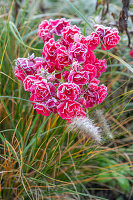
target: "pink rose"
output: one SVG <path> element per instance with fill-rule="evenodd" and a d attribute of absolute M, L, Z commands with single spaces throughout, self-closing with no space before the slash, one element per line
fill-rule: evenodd
<path fill-rule="evenodd" d="M 23 84 L 25 91 L 31 91 L 31 88 L 32 86 L 35 82 L 37 80 L 35 76 L 30 75 L 28 76 L 24 79 Z"/>
<path fill-rule="evenodd" d="M 70 26 L 70 21 L 67 20 L 63 18 L 60 19 L 52 20 L 49 21 L 49 22 L 52 27 L 51 31 L 50 32 L 59 36 L 63 35 L 62 34 L 62 31 L 64 27 Z"/>
<path fill-rule="evenodd" d="M 98 89 L 98 86 L 100 82 L 101 81 L 95 78 L 89 83 L 88 88 L 90 89 L 88 90 L 94 91 Z"/>
<path fill-rule="evenodd" d="M 74 41 L 75 43 L 79 43 L 86 44 L 86 40 L 84 36 L 79 33 L 76 33 L 74 36 Z"/>
<path fill-rule="evenodd" d="M 22 69 L 18 68 L 20 69 L 16 69 L 15 71 L 15 75 L 19 80 L 23 81 L 26 77 L 27 76 Z"/>
<path fill-rule="evenodd" d="M 68 77 L 68 82 L 71 82 L 76 84 L 80 86 L 87 84 L 89 81 L 89 75 L 87 71 L 79 71 L 73 70 L 71 71 L 70 72 L 70 73 Z"/>
<path fill-rule="evenodd" d="M 80 33 L 80 29 L 75 25 L 74 26 L 70 27 L 72 26 L 68 26 L 64 28 L 63 28 L 62 32 L 63 40 L 64 41 L 66 45 L 70 45 L 69 44 L 74 42 L 74 36 L 76 33 Z"/>
<path fill-rule="evenodd" d="M 34 109 L 36 109 L 37 114 L 40 114 L 44 116 L 49 116 L 51 112 L 48 108 L 44 102 L 40 102 L 42 103 L 34 103 Z"/>
<path fill-rule="evenodd" d="M 46 60 L 47 61 L 49 62 L 50 65 L 51 63 L 55 65 L 55 64 L 57 60 L 57 49 L 60 48 L 61 45 L 58 43 L 53 40 L 55 39 L 50 39 L 46 44 L 45 42 L 44 48 L 42 54 L 43 56 Z"/>
<path fill-rule="evenodd" d="M 86 93 L 85 91 L 84 97 L 86 101 L 85 108 L 90 108 L 94 106 L 97 102 L 97 100 L 98 96 L 97 91 L 92 91 L 88 89 Z"/>
<path fill-rule="evenodd" d="M 83 71 L 87 71 L 88 72 L 89 80 L 90 81 L 96 76 L 97 70 L 95 66 L 91 64 L 87 64 L 86 66 L 85 64 Z"/>
<path fill-rule="evenodd" d="M 93 32 L 94 33 L 90 33 L 92 34 L 86 37 L 86 44 L 90 50 L 94 50 L 99 44 L 100 40 L 99 35 L 98 37 L 97 33 Z"/>
<path fill-rule="evenodd" d="M 49 22 L 50 21 L 45 20 L 44 21 L 43 20 L 39 26 L 38 33 L 38 34 L 43 40 L 45 42 L 49 41 L 51 38 L 55 38 L 54 37 L 51 32 L 50 32 L 52 28 Z"/>
<path fill-rule="evenodd" d="M 96 60 L 96 57 L 93 52 L 88 49 L 87 53 L 86 54 L 85 63 L 84 61 L 83 66 L 85 66 L 87 64 L 93 64 L 93 66 Z"/>
<path fill-rule="evenodd" d="M 86 46 L 80 43 L 76 43 L 75 45 L 71 44 L 70 43 L 69 50 L 69 58 L 72 62 L 74 60 L 80 62 L 78 63 L 82 63 L 86 60 L 87 48 Z"/>
<path fill-rule="evenodd" d="M 81 104 L 77 102 L 73 101 L 64 101 L 64 102 L 59 104 L 57 108 L 57 111 L 59 115 L 62 119 L 68 120 L 70 122 L 73 118 L 78 117 L 85 117 L 86 114 L 81 106 Z"/>
<path fill-rule="evenodd" d="M 105 49 L 110 50 L 112 48 L 114 48 L 118 43 L 120 39 L 120 36 L 118 34 L 118 30 L 115 28 L 111 29 L 111 27 L 107 27 L 102 25 L 96 25 L 95 28 L 95 30 L 98 36 L 100 37 L 101 41 L 101 47 L 104 51 Z"/>
<path fill-rule="evenodd" d="M 77 84 L 73 83 L 63 83 L 65 84 L 61 84 L 58 88 L 57 92 L 57 96 L 60 100 L 64 101 L 65 100 L 75 100 L 79 97 L 80 93 L 80 88 Z"/>
<path fill-rule="evenodd" d="M 41 81 L 36 83 L 36 82 L 34 83 L 30 89 L 30 90 L 32 93 L 33 102 L 34 101 L 38 101 L 36 102 L 40 101 L 43 101 L 48 100 L 51 96 L 55 96 L 55 92 L 56 90 L 55 86 L 51 85 L 53 84 L 49 82 L 48 84 L 44 79 Z"/>
<path fill-rule="evenodd" d="M 96 60 L 94 66 L 95 64 L 96 70 L 97 68 L 97 73 L 96 78 L 99 78 L 103 72 L 105 72 L 107 68 L 107 64 L 105 59 L 103 60 Z"/>
<path fill-rule="evenodd" d="M 97 91 L 98 93 L 97 103 L 102 103 L 105 98 L 106 98 L 107 94 L 107 87 L 103 84 L 100 86 L 99 86 Z"/>
<path fill-rule="evenodd" d="M 57 107 L 59 104 L 60 103 L 57 99 L 53 98 L 51 99 L 49 99 L 46 103 L 46 105 L 51 112 L 57 113 Z"/>
<path fill-rule="evenodd" d="M 107 34 L 111 32 L 111 27 L 107 27 L 102 25 L 98 25 L 98 24 L 94 26 L 95 30 L 97 34 L 100 38 L 100 39 L 104 39 L 102 38 Z"/>
<path fill-rule="evenodd" d="M 28 75 L 32 75 L 36 73 L 36 69 L 35 65 L 36 63 L 34 59 L 34 56 L 33 58 L 31 57 L 27 58 L 18 58 L 16 62 L 15 61 L 16 70 L 17 70 L 16 74 L 19 74 L 19 70 L 21 75 L 22 74 L 22 70 L 26 76 Z"/>
<path fill-rule="evenodd" d="M 68 77 L 70 72 L 68 71 L 64 71 L 63 74 L 63 78 L 67 83 L 68 81 Z"/>
<path fill-rule="evenodd" d="M 65 46 L 61 46 L 57 49 L 56 53 L 57 51 L 57 65 L 56 63 L 55 69 L 61 71 L 64 67 L 65 65 L 67 67 L 69 64 L 69 59 L 67 50 Z"/>
<path fill-rule="evenodd" d="M 113 31 L 109 34 L 105 36 L 104 35 L 103 41 L 103 45 L 101 42 L 101 47 L 104 51 L 106 47 L 107 50 L 111 50 L 110 49 L 115 47 L 118 43 L 120 39 L 120 35 L 119 37 L 118 32 L 115 28 L 114 30 L 111 30 Z"/>

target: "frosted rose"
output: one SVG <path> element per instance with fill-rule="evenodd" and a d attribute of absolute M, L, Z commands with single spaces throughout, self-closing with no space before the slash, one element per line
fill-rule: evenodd
<path fill-rule="evenodd" d="M 77 102 L 73 101 L 66 101 L 64 102 L 59 104 L 57 108 L 57 111 L 60 117 L 64 119 L 69 121 L 74 118 L 77 117 L 85 117 L 86 114 L 81 106 L 81 104 Z"/>
<path fill-rule="evenodd" d="M 64 67 L 65 65 L 67 67 L 69 64 L 69 59 L 67 50 L 65 46 L 61 46 L 56 50 L 57 56 L 57 63 L 55 67 L 55 69 L 61 71 Z"/>
<path fill-rule="evenodd" d="M 91 64 L 87 64 L 86 66 L 85 64 L 83 71 L 87 71 L 88 72 L 89 80 L 90 81 L 96 76 L 97 70 L 95 66 Z"/>
<path fill-rule="evenodd" d="M 111 50 L 110 49 L 115 47 L 118 43 L 120 39 L 120 35 L 119 37 L 118 32 L 115 28 L 114 31 L 113 29 L 111 33 L 104 36 L 103 41 L 103 45 L 101 42 L 101 47 L 104 51 L 106 47 L 107 50 Z"/>
<path fill-rule="evenodd" d="M 50 97 L 55 95 L 55 90 L 56 90 L 55 86 L 52 85 L 52 83 L 48 83 L 43 80 L 41 81 L 36 83 L 32 85 L 32 88 L 31 86 L 30 90 L 32 93 L 33 102 L 34 101 L 44 101 L 49 99 Z"/>
<path fill-rule="evenodd" d="M 80 86 L 81 86 L 88 83 L 89 81 L 89 75 L 87 71 L 77 71 L 74 70 L 70 71 L 70 73 L 68 77 L 68 82 L 71 82 L 76 84 Z"/>
<path fill-rule="evenodd" d="M 27 76 L 22 69 L 16 69 L 15 71 L 15 75 L 19 80 L 23 81 L 26 77 Z"/>
<path fill-rule="evenodd" d="M 63 78 L 67 83 L 68 81 L 68 77 L 70 72 L 68 71 L 64 71 L 63 74 Z"/>
<path fill-rule="evenodd" d="M 96 60 L 95 64 L 94 64 L 97 70 L 97 73 L 96 78 L 99 78 L 103 72 L 105 72 L 107 68 L 107 64 L 105 59 L 103 60 Z"/>
<path fill-rule="evenodd" d="M 44 21 L 43 20 L 39 26 L 38 33 L 38 34 L 43 40 L 45 42 L 49 41 L 52 37 L 53 39 L 54 37 L 51 32 L 50 32 L 52 28 L 49 23 L 49 21 L 45 20 Z"/>
<path fill-rule="evenodd" d="M 49 22 L 52 27 L 51 31 L 50 32 L 55 34 L 59 36 L 63 35 L 62 34 L 62 31 L 64 27 L 70 26 L 70 21 L 67 20 L 63 18 L 59 19 L 53 20 L 51 20 Z"/>
<path fill-rule="evenodd" d="M 80 62 L 78 63 L 83 63 L 86 59 L 87 50 L 86 46 L 80 43 L 76 43 L 75 45 L 71 44 L 70 43 L 69 50 L 69 57 L 72 62 L 74 60 Z"/>
<path fill-rule="evenodd" d="M 103 38 L 106 34 L 110 33 L 111 29 L 111 27 L 108 27 L 101 25 L 96 24 L 94 27 L 96 32 L 101 39 L 103 39 Z"/>
<path fill-rule="evenodd" d="M 105 98 L 106 98 L 107 94 L 107 87 L 103 84 L 100 86 L 99 86 L 97 91 L 98 93 L 97 103 L 102 103 Z"/>
<path fill-rule="evenodd" d="M 86 101 L 85 108 L 90 108 L 94 106 L 97 102 L 97 100 L 98 96 L 97 91 L 92 91 L 88 89 L 86 93 L 85 91 L 84 97 Z"/>
<path fill-rule="evenodd" d="M 114 48 L 118 43 L 120 39 L 120 36 L 118 34 L 118 30 L 115 28 L 111 29 L 111 27 L 107 27 L 102 25 L 96 25 L 95 28 L 96 33 L 97 33 L 101 40 L 101 47 L 104 51 L 105 49 L 110 50 L 112 48 Z"/>
<path fill-rule="evenodd" d="M 94 50 L 99 44 L 100 40 L 99 35 L 98 37 L 97 33 L 93 32 L 93 33 L 90 34 L 92 35 L 87 36 L 85 42 L 88 47 L 90 50 Z"/>
<path fill-rule="evenodd" d="M 36 62 L 35 62 L 34 58 L 29 58 L 31 57 L 27 58 L 18 58 L 15 63 L 16 69 L 19 73 L 19 69 L 21 74 L 22 70 L 26 76 L 29 75 L 33 75 L 36 71 L 36 67 L 35 66 Z"/>
<path fill-rule="evenodd" d="M 62 33 L 63 39 L 66 45 L 70 45 L 69 44 L 74 42 L 74 36 L 76 33 L 80 33 L 80 30 L 77 26 L 73 25 L 75 26 L 70 27 L 72 26 L 68 26 L 64 28 L 63 27 Z"/>
<path fill-rule="evenodd" d="M 81 43 L 86 44 L 86 38 L 82 35 L 80 33 L 76 33 L 74 36 L 74 42 L 77 43 Z"/>
<path fill-rule="evenodd" d="M 42 54 L 43 56 L 46 60 L 47 62 L 48 60 L 49 64 L 51 63 L 55 65 L 55 63 L 57 60 L 57 49 L 60 48 L 61 45 L 58 43 L 53 40 L 55 39 L 50 39 L 46 44 L 45 42 L 44 48 Z"/>
<path fill-rule="evenodd" d="M 62 100 L 75 100 L 79 97 L 80 93 L 80 88 L 77 84 L 73 83 L 63 83 L 65 84 L 61 84 L 58 88 L 57 92 L 57 96 L 60 100 L 64 101 Z"/>
<path fill-rule="evenodd" d="M 36 109 L 37 114 L 40 114 L 44 116 L 49 116 L 49 115 L 51 112 L 48 108 L 44 102 L 40 103 L 34 103 L 34 109 Z"/>
<path fill-rule="evenodd" d="M 32 91 L 30 90 L 31 88 L 31 87 L 35 82 L 37 80 L 35 76 L 30 75 L 28 76 L 24 79 L 23 84 L 25 91 Z"/>
<path fill-rule="evenodd" d="M 100 82 L 101 81 L 95 78 L 89 83 L 88 88 L 90 89 L 88 90 L 94 91 L 98 89 L 98 86 Z"/>
<path fill-rule="evenodd" d="M 57 107 L 59 104 L 60 103 L 57 99 L 53 98 L 51 99 L 49 99 L 46 103 L 46 105 L 51 112 L 57 113 Z"/>
<path fill-rule="evenodd" d="M 83 66 L 85 66 L 87 64 L 93 64 L 93 66 L 96 60 L 96 57 L 93 52 L 88 49 L 87 54 L 86 52 L 85 63 L 84 61 Z"/>

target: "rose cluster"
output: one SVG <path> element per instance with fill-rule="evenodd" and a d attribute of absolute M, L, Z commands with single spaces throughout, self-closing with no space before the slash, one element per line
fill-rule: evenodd
<path fill-rule="evenodd" d="M 30 92 L 30 99 L 38 114 L 47 116 L 51 113 L 58 113 L 60 117 L 71 122 L 72 119 L 76 117 L 85 117 L 86 115 L 85 109 L 90 108 L 97 104 L 102 103 L 107 94 L 107 87 L 103 84 L 99 86 L 100 82 L 99 78 L 103 72 L 105 72 L 107 67 L 106 60 L 98 60 L 93 52 L 100 42 L 102 50 L 108 50 L 115 47 L 118 43 L 120 39 L 118 32 L 115 28 L 113 29 L 100 25 L 95 25 L 95 31 L 88 36 L 83 36 L 77 26 L 72 26 L 69 20 L 64 19 L 48 20 L 50 21 L 44 20 L 39 26 L 38 34 L 42 39 L 44 43 L 44 47 L 42 53 L 42 57 L 34 57 L 34 53 L 27 58 L 18 58 L 15 63 L 16 67 L 15 74 L 17 78 L 23 82 L 24 90 Z"/>

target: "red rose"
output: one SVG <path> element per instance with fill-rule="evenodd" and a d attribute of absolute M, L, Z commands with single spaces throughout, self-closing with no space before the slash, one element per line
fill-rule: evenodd
<path fill-rule="evenodd" d="M 59 104 L 57 108 L 57 111 L 60 117 L 64 119 L 69 121 L 70 122 L 73 118 L 78 117 L 85 117 L 86 114 L 81 106 L 81 104 L 77 102 L 73 101 L 66 101 L 64 102 Z"/>
<path fill-rule="evenodd" d="M 106 98 L 107 94 L 107 87 L 103 84 L 97 88 L 99 89 L 97 90 L 98 94 L 97 102 L 98 104 L 104 102 L 102 101 Z"/>
<path fill-rule="evenodd" d="M 77 84 L 73 83 L 63 83 L 65 84 L 61 84 L 58 88 L 57 92 L 57 96 L 60 100 L 64 101 L 62 100 L 76 100 L 79 96 L 80 92 L 80 88 Z"/>
<path fill-rule="evenodd" d="M 64 27 L 70 26 L 70 21 L 67 20 L 63 18 L 62 19 L 50 20 L 49 22 L 52 27 L 51 31 L 50 32 L 59 36 L 63 35 L 62 34 L 62 31 Z"/>
<path fill-rule="evenodd" d="M 31 91 L 31 88 L 32 86 L 35 82 L 37 80 L 35 76 L 30 75 L 28 76 L 24 79 L 23 84 L 25 91 Z"/>
<path fill-rule="evenodd" d="M 62 34 L 64 43 L 67 45 L 69 45 L 69 44 L 74 42 L 74 36 L 76 33 L 80 33 L 80 29 L 75 25 L 74 26 L 70 27 L 72 26 L 68 26 L 64 28 L 63 29 Z"/>
<path fill-rule="evenodd" d="M 34 103 L 34 109 L 36 109 L 37 114 L 40 114 L 44 116 L 49 116 L 49 115 L 51 112 L 45 104 L 44 102 L 40 103 Z"/>
<path fill-rule="evenodd" d="M 72 62 L 74 60 L 80 62 L 78 63 L 83 63 L 86 59 L 87 50 L 86 46 L 80 43 L 76 43 L 75 45 L 71 44 L 70 43 L 69 50 L 69 57 Z"/>
<path fill-rule="evenodd" d="M 87 84 L 89 81 L 89 75 L 87 71 L 79 71 L 73 70 L 71 71 L 70 72 L 70 73 L 68 77 L 68 82 L 71 82 L 76 84 L 80 86 Z"/>
<path fill-rule="evenodd" d="M 49 83 L 45 82 L 44 78 L 43 80 L 32 85 L 32 88 L 31 86 L 30 90 L 32 93 L 33 102 L 34 101 L 38 101 L 36 102 L 40 101 L 44 101 L 49 99 L 50 97 L 55 95 L 55 90 L 56 90 L 55 86 L 52 85 L 52 83 Z"/>
<path fill-rule="evenodd" d="M 86 44 L 90 50 L 94 50 L 99 44 L 100 40 L 99 35 L 98 37 L 97 33 L 93 32 L 94 33 L 90 33 L 92 34 L 86 37 Z"/>

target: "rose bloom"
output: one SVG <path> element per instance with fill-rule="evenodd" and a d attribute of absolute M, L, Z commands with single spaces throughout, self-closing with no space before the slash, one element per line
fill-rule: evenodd
<path fill-rule="evenodd" d="M 53 98 L 49 99 L 46 103 L 46 105 L 51 112 L 56 113 L 57 113 L 57 106 L 58 106 L 60 102 L 55 98 Z"/>
<path fill-rule="evenodd" d="M 64 67 L 65 65 L 67 67 L 69 65 L 69 61 L 68 52 L 65 46 L 61 46 L 56 50 L 57 54 L 57 63 L 55 67 L 55 69 L 61 71 Z"/>
<path fill-rule="evenodd" d="M 49 115 L 51 112 L 48 108 L 44 102 L 40 102 L 42 103 L 34 103 L 34 109 L 36 109 L 37 114 L 40 114 L 44 116 L 49 116 Z"/>
<path fill-rule="evenodd" d="M 36 62 L 34 58 L 34 57 L 33 53 L 29 58 L 18 58 L 16 62 L 15 63 L 16 71 L 15 69 L 15 74 L 18 79 L 23 81 L 24 79 L 27 75 L 32 75 L 36 73 L 36 68 L 35 66 Z"/>
<path fill-rule="evenodd" d="M 17 78 L 22 81 L 26 78 L 27 75 L 25 73 L 22 69 L 16 69 L 14 73 Z"/>
<path fill-rule="evenodd" d="M 85 43 L 88 47 L 90 50 L 95 50 L 95 48 L 99 45 L 100 39 L 98 35 L 96 35 L 98 34 L 94 32 L 92 33 L 90 34 L 92 35 L 87 36 L 85 42 Z"/>
<path fill-rule="evenodd" d="M 86 60 L 87 48 L 86 46 L 80 43 L 76 43 L 75 45 L 71 44 L 70 43 L 69 50 L 69 58 L 72 62 L 74 60 L 80 62 L 78 63 L 82 63 Z"/>
<path fill-rule="evenodd" d="M 57 108 L 57 111 L 59 115 L 62 119 L 68 120 L 70 122 L 73 118 L 78 117 L 85 117 L 86 114 L 81 106 L 81 104 L 77 102 L 73 101 L 64 101 L 64 102 L 59 104 Z"/>
<path fill-rule="evenodd" d="M 115 30 L 111 30 L 113 31 L 109 34 L 105 36 L 104 35 L 103 41 L 103 45 L 101 42 L 101 47 L 104 51 L 106 47 L 107 50 L 111 50 L 110 49 L 115 47 L 118 43 L 120 39 L 120 35 L 119 37 L 117 29 L 113 29 Z"/>
<path fill-rule="evenodd" d="M 52 28 L 49 22 L 50 21 L 44 20 L 44 22 L 43 20 L 39 26 L 38 30 L 38 34 L 43 40 L 45 42 L 49 41 L 51 38 L 55 38 L 54 37 L 51 32 L 50 32 Z"/>
<path fill-rule="evenodd" d="M 89 85 L 88 88 L 89 89 L 85 92 L 84 93 L 84 97 L 86 101 L 85 109 L 86 108 L 90 108 L 94 106 L 96 104 L 102 103 L 105 98 L 106 98 L 107 94 L 107 88 L 103 83 L 101 86 L 97 87 L 97 86 L 99 83 L 97 79 L 94 79 L 93 85 Z M 95 86 L 94 84 L 95 81 Z"/>
<path fill-rule="evenodd" d="M 97 70 L 96 78 L 99 78 L 103 72 L 105 72 L 107 68 L 107 64 L 105 59 L 103 60 L 97 60 L 97 58 L 94 64 Z"/>
<path fill-rule="evenodd" d="M 57 49 L 61 47 L 62 46 L 58 43 L 53 40 L 55 39 L 50 39 L 46 44 L 45 42 L 44 48 L 42 54 L 43 56 L 46 60 L 47 61 L 50 63 L 55 64 L 55 63 L 57 60 Z"/>
<path fill-rule="evenodd" d="M 101 81 L 95 78 L 88 84 L 88 86 L 89 90 L 94 91 L 98 89 L 98 86 L 100 82 Z"/>
<path fill-rule="evenodd" d="M 104 51 L 105 49 L 110 50 L 112 48 L 114 48 L 118 43 L 120 39 L 120 36 L 118 34 L 118 30 L 115 28 L 111 29 L 111 27 L 107 27 L 102 25 L 95 25 L 95 30 L 99 37 L 100 37 L 101 41 L 101 47 Z"/>
<path fill-rule="evenodd" d="M 100 87 L 99 85 L 97 92 L 98 92 L 97 104 L 102 103 L 105 98 L 106 98 L 107 94 L 107 88 L 103 83 Z"/>
<path fill-rule="evenodd" d="M 89 75 L 87 71 L 79 71 L 74 70 L 70 71 L 70 73 L 68 77 L 68 82 L 70 83 L 71 82 L 76 84 L 80 86 L 87 84 L 89 81 Z"/>
<path fill-rule="evenodd" d="M 75 100 L 79 97 L 80 93 L 80 88 L 77 84 L 73 83 L 65 83 L 61 84 L 58 88 L 57 92 L 57 96 L 60 100 L 64 101 L 62 100 Z"/>
<path fill-rule="evenodd" d="M 52 20 L 49 21 L 49 22 L 51 26 L 52 27 L 50 32 L 59 36 L 63 35 L 62 34 L 62 31 L 64 27 L 70 26 L 70 21 L 67 20 L 63 18 L 60 19 Z"/>
<path fill-rule="evenodd" d="M 103 37 L 107 34 L 111 32 L 111 27 L 104 26 L 102 25 L 96 24 L 94 27 L 96 32 L 101 39 L 103 39 Z"/>
<path fill-rule="evenodd" d="M 43 80 L 32 85 L 32 88 L 31 86 L 30 90 L 32 93 L 32 97 L 33 101 L 43 101 L 48 100 L 51 96 L 55 96 L 55 92 L 56 90 L 55 86 L 51 85 L 53 84 L 49 82 L 50 83 L 45 82 L 44 78 Z"/>
<path fill-rule="evenodd" d="M 66 45 L 68 45 L 74 42 L 74 36 L 76 33 L 80 33 L 80 29 L 75 25 L 73 26 L 68 26 L 64 28 L 63 28 L 62 32 L 63 40 Z"/>
<path fill-rule="evenodd" d="M 94 64 L 97 59 L 96 58 L 96 57 L 92 51 L 88 49 L 86 54 L 85 61 L 83 64 L 84 67 L 86 64 L 91 64 L 96 65 Z"/>
<path fill-rule="evenodd" d="M 32 86 L 35 82 L 37 80 L 35 76 L 31 75 L 28 76 L 24 79 L 23 84 L 25 91 L 31 91 L 31 88 Z"/>
<path fill-rule="evenodd" d="M 97 91 L 92 91 L 88 89 L 85 93 L 84 96 L 84 97 L 86 101 L 85 108 L 90 108 L 94 106 L 97 102 L 97 100 L 98 96 Z"/>
<path fill-rule="evenodd" d="M 83 71 L 87 71 L 88 72 L 89 80 L 90 81 L 96 76 L 97 70 L 95 66 L 96 65 L 88 64 L 86 66 L 85 64 Z"/>
<path fill-rule="evenodd" d="M 76 33 L 74 36 L 74 41 L 75 43 L 79 43 L 86 44 L 86 38 L 82 35 L 80 33 Z"/>

